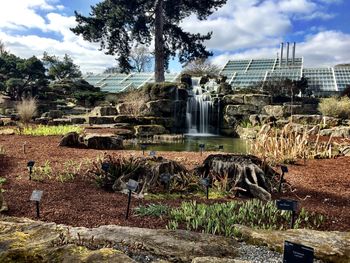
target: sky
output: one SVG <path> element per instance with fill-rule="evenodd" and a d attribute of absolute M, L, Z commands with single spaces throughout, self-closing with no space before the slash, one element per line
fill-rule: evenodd
<path fill-rule="evenodd" d="M 181 21 L 181 26 L 187 31 L 194 33 L 202 33 L 213 32 L 211 40 L 204 43 L 214 54 L 210 59 L 212 63 L 222 66 L 230 59 L 273 58 L 277 56 L 281 42 L 297 42 L 296 57 L 304 57 L 304 66 L 309 67 L 327 67 L 350 62 L 350 31 L 349 20 L 350 0 L 227 0 L 227 3 L 204 21 L 200 21 L 193 15 Z M 74 14 L 75 10 L 87 16 L 91 5 L 97 4 L 98 0 L 1 0 L 0 15 L 0 40 L 4 43 L 7 50 L 18 56 L 27 58 L 34 55 L 41 58 L 44 51 L 63 58 L 64 54 L 69 54 L 84 73 L 89 72 L 100 73 L 106 68 L 116 65 L 115 57 L 106 55 L 100 50 L 98 44 L 85 41 L 81 37 L 74 34 L 69 29 L 76 25 Z M 170 63 L 170 72 L 178 72 L 182 69 L 176 59 Z"/>

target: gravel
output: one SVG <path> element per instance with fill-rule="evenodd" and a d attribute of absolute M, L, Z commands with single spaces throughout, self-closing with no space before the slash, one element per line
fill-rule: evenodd
<path fill-rule="evenodd" d="M 239 254 L 240 256 L 236 259 L 251 261 L 249 262 L 256 263 L 262 263 L 260 262 L 269 263 L 278 263 L 282 262 L 282 254 L 279 253 L 274 251 L 269 250 L 266 246 L 261 246 L 249 245 L 244 242 L 240 243 Z"/>
<path fill-rule="evenodd" d="M 283 262 L 283 254 L 270 250 L 269 248 L 265 246 L 261 246 L 249 245 L 244 242 L 241 242 L 240 245 L 239 250 L 239 254 L 240 256 L 235 259 L 250 261 L 248 262 L 255 263 L 279 263 Z M 323 261 L 314 259 L 313 263 L 323 263 Z"/>

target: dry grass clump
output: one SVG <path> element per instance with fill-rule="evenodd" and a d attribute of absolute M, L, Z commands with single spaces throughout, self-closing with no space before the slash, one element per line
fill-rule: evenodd
<path fill-rule="evenodd" d="M 32 98 L 25 98 L 27 99 L 22 99 L 22 101 L 17 104 L 16 107 L 18 113 L 22 122 L 26 124 L 29 123 L 32 118 L 36 115 L 37 111 L 37 103 L 36 99 Z"/>
<path fill-rule="evenodd" d="M 145 103 L 145 100 L 140 92 L 135 90 L 133 90 L 126 92 L 123 96 L 123 102 L 122 109 L 120 109 L 122 112 L 124 114 L 137 116 L 140 115 L 141 111 L 142 111 L 142 107 Z"/>
<path fill-rule="evenodd" d="M 271 165 L 274 165 L 282 163 L 295 163 L 299 159 L 322 158 L 332 158 L 332 142 L 331 144 L 332 137 L 330 137 L 327 143 L 321 143 L 319 140 L 319 133 L 315 141 L 310 141 L 310 132 L 306 130 L 301 134 L 294 129 L 291 123 L 290 124 L 285 125 L 282 130 L 274 129 L 267 125 L 264 125 L 259 132 L 256 140 L 252 141 L 250 147 L 250 153 L 261 158 Z"/>
<path fill-rule="evenodd" d="M 323 115 L 333 117 L 339 118 L 346 119 L 350 118 L 350 98 L 346 96 L 339 98 L 335 97 L 327 98 L 322 98 L 319 104 L 318 109 Z"/>

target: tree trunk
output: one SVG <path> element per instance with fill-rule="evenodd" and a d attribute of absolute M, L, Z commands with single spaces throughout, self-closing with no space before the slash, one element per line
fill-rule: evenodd
<path fill-rule="evenodd" d="M 165 81 L 164 72 L 164 40 L 163 35 L 164 21 L 164 17 L 163 0 L 157 0 L 156 4 L 155 15 L 155 81 L 158 82 L 163 82 Z"/>

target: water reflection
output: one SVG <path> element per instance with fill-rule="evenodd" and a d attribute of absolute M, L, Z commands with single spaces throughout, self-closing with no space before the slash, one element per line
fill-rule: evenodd
<path fill-rule="evenodd" d="M 171 142 L 156 142 L 158 143 L 148 141 L 147 146 L 147 150 L 152 151 L 192 151 L 197 152 L 200 150 L 199 147 L 200 144 L 205 144 L 205 151 L 212 151 L 236 153 L 247 153 L 247 143 L 245 140 L 227 137 L 219 136 L 191 136 L 185 135 L 182 140 Z M 130 145 L 125 145 L 125 149 L 130 150 L 141 150 L 138 142 L 134 140 Z M 223 146 L 223 150 L 219 148 L 222 148 L 219 146 Z M 145 143 L 145 141 L 142 142 Z"/>

